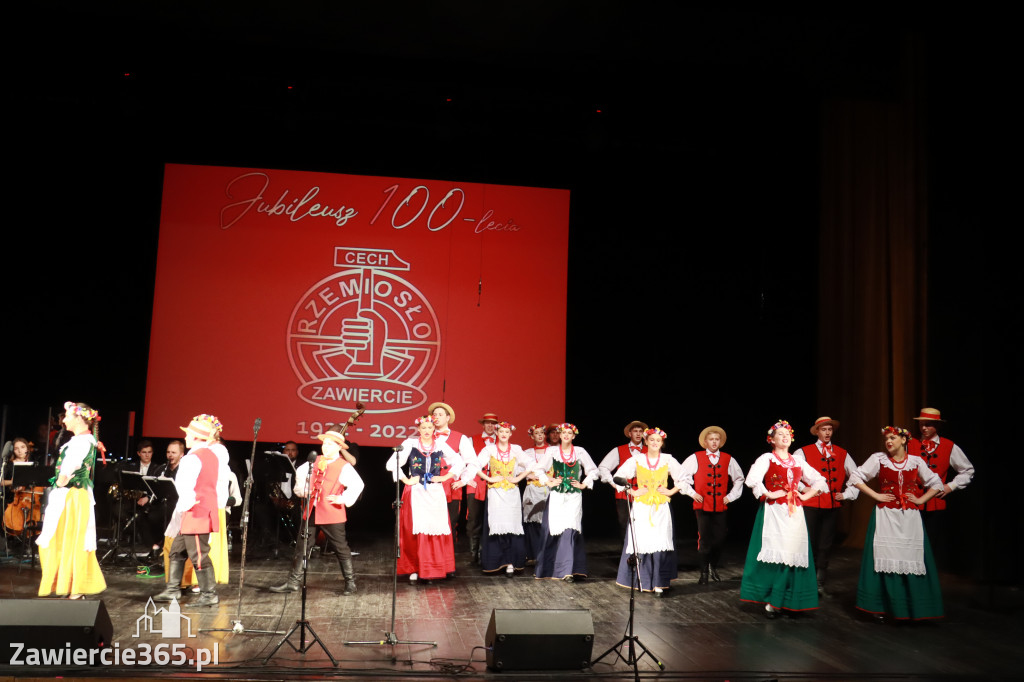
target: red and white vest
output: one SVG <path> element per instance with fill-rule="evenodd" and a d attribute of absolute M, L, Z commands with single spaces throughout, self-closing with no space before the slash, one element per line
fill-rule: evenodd
<path fill-rule="evenodd" d="M 619 466 L 621 466 L 632 457 L 632 453 L 629 447 L 629 442 L 617 447 L 619 459 Z M 624 500 L 628 499 L 628 493 L 624 491 L 620 492 L 616 490 L 615 499 Z M 637 480 L 635 476 L 629 480 L 629 487 L 635 489 L 637 484 Z M 641 448 L 640 452 L 645 455 L 648 451 L 645 443 Z"/>
<path fill-rule="evenodd" d="M 804 506 L 815 508 L 830 509 L 838 508 L 843 504 L 835 499 L 834 494 L 843 492 L 846 477 L 845 472 L 845 464 L 848 452 L 832 443 L 832 457 L 825 457 L 815 444 L 804 446 L 801 450 L 807 463 L 824 477 L 828 485 L 829 493 L 818 495 L 805 502 Z"/>
<path fill-rule="evenodd" d="M 725 498 L 730 489 L 728 472 L 731 459 L 731 455 L 720 451 L 717 465 L 712 463 L 705 449 L 694 453 L 697 460 L 697 470 L 694 475 L 693 489 L 703 497 L 703 502 L 693 501 L 693 509 L 709 512 L 721 512 L 726 510 Z"/>
<path fill-rule="evenodd" d="M 217 489 L 219 461 L 215 453 L 207 448 L 200 448 L 185 456 L 197 456 L 201 463 L 201 469 L 197 478 L 194 489 L 196 497 L 196 503 L 183 514 L 180 533 L 187 535 L 201 535 L 219 531 L 219 517 L 217 505 Z"/>
<path fill-rule="evenodd" d="M 344 493 L 345 487 L 339 480 L 343 467 L 350 465 L 342 456 L 328 463 L 322 470 L 320 465 L 325 461 L 321 454 L 311 466 L 310 481 L 308 488 L 315 511 L 315 521 L 317 525 L 326 525 L 346 522 L 347 518 L 345 506 L 329 503 L 326 498 L 332 495 L 340 495 Z M 310 515 L 308 506 L 306 516 Z"/>
<path fill-rule="evenodd" d="M 916 439 L 910 440 L 909 454 L 919 456 L 940 479 L 945 484 L 950 465 L 950 457 L 954 443 L 948 439 L 940 437 L 939 442 L 933 451 L 929 453 L 922 442 Z M 924 507 L 925 511 L 945 510 L 946 506 L 946 499 L 933 496 Z"/>

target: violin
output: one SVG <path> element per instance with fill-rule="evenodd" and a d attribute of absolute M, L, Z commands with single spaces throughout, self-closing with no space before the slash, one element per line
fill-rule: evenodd
<path fill-rule="evenodd" d="M 31 489 L 25 488 L 17 491 L 5 510 L 3 518 L 6 527 L 15 533 L 20 533 L 25 529 L 26 518 L 30 521 L 29 526 L 33 529 L 33 533 L 38 533 L 39 524 L 41 517 L 42 497 L 45 491 L 44 487 L 36 487 Z"/>

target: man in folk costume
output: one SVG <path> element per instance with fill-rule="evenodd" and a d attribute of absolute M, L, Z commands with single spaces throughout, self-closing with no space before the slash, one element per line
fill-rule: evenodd
<path fill-rule="evenodd" d="M 939 424 L 944 423 L 940 410 L 926 406 L 914 420 L 919 422 L 921 440 L 911 439 L 908 448 L 909 454 L 921 457 L 943 483 L 943 490 L 930 499 L 922 509 L 924 524 L 933 548 L 936 560 L 941 564 L 946 557 L 946 548 L 944 528 L 945 512 L 947 504 L 946 497 L 955 490 L 965 488 L 972 480 L 975 470 L 973 465 L 960 447 L 951 440 L 938 436 Z M 950 469 L 956 472 L 954 477 L 947 482 Z"/>
<path fill-rule="evenodd" d="M 188 427 L 181 427 L 185 434 L 185 443 L 189 450 L 179 463 L 175 483 L 178 501 L 166 534 L 173 537 L 169 553 L 170 560 L 166 589 L 153 599 L 158 602 L 170 602 L 181 597 L 180 583 L 184 572 L 186 559 L 190 560 L 195 568 L 200 589 L 200 596 L 193 606 L 212 606 L 218 603 L 214 570 L 209 554 L 210 549 L 209 540 L 210 533 L 220 530 L 218 513 L 217 492 L 219 461 L 209 445 L 216 442 L 223 426 L 214 415 L 202 414 L 193 418 Z"/>
<path fill-rule="evenodd" d="M 811 434 L 817 436 L 817 441 L 798 450 L 794 456 L 805 461 L 825 478 L 829 488 L 829 492 L 810 499 L 804 504 L 804 512 L 814 558 L 819 595 L 824 594 L 829 560 L 835 539 L 838 518 L 843 501 L 856 499 L 859 493 L 858 489 L 847 484 L 848 478 L 856 469 L 856 463 L 846 450 L 832 443 L 833 432 L 839 425 L 839 421 L 824 415 L 817 419 L 810 429 Z"/>
<path fill-rule="evenodd" d="M 624 433 L 629 440 L 608 452 L 598 465 L 598 469 L 601 480 L 613 486 L 616 490 L 615 494 L 617 518 L 621 533 L 624 538 L 629 526 L 628 495 L 625 487 L 614 484 L 613 479 L 613 473 L 636 453 L 643 454 L 647 452 L 647 447 L 644 441 L 644 433 L 648 428 L 645 423 L 638 421 L 631 421 L 624 429 Z M 635 488 L 636 482 L 635 478 L 630 480 L 630 486 Z"/>
<path fill-rule="evenodd" d="M 443 402 L 434 402 L 428 407 L 435 426 L 435 440 L 441 444 L 446 444 L 462 458 L 464 466 L 476 460 L 476 455 L 471 438 L 449 426 L 455 421 L 455 409 Z M 457 526 L 462 512 L 463 487 L 472 482 L 471 492 L 475 490 L 476 483 L 471 477 L 465 480 L 457 479 L 444 481 L 444 488 L 447 500 L 450 526 L 453 542 L 457 539 Z M 451 467 L 447 465 L 442 468 L 441 475 L 447 474 Z M 479 537 L 474 545 L 471 537 L 471 550 L 479 544 Z"/>
<path fill-rule="evenodd" d="M 467 515 L 466 526 L 471 545 L 472 563 L 480 565 L 480 546 L 483 528 L 484 515 L 486 511 L 487 492 L 488 488 L 487 482 L 477 474 L 471 481 L 476 484 L 474 492 L 468 494 Z M 474 452 L 474 458 L 466 462 L 474 461 L 487 445 L 492 445 L 496 443 L 496 427 L 500 420 L 495 413 L 487 412 L 478 421 L 482 426 L 482 432 L 471 439 Z M 487 474 L 488 470 L 484 468 L 479 473 Z"/>
<path fill-rule="evenodd" d="M 698 528 L 698 550 L 701 561 L 701 572 L 698 583 L 707 586 L 709 579 L 719 583 L 721 579 L 717 571 L 727 535 L 727 507 L 742 495 L 744 479 L 743 471 L 734 458 L 719 449 L 726 443 L 727 435 L 722 427 L 708 426 L 699 435 L 698 442 L 703 449 L 690 455 L 682 464 L 683 479 L 679 487 L 682 493 L 692 497 Z M 732 478 L 732 487 L 727 481 Z"/>
<path fill-rule="evenodd" d="M 309 498 L 304 507 L 303 518 L 309 518 L 310 537 L 315 538 L 317 530 L 323 531 L 327 541 L 336 554 L 345 583 L 344 595 L 355 594 L 356 586 L 351 550 L 347 542 L 345 526 L 347 518 L 346 509 L 354 504 L 364 489 L 364 483 L 355 469 L 356 458 L 350 453 L 342 431 L 344 425 L 336 425 L 317 437 L 322 441 L 322 454 L 317 457 L 311 466 L 308 462 L 300 465 L 296 472 L 294 494 L 301 498 Z M 270 591 L 278 593 L 297 591 L 301 585 L 303 562 L 302 550 L 303 542 L 297 543 L 292 566 L 287 581 L 281 585 L 271 587 Z M 307 553 L 313 549 L 314 543 L 307 542 Z"/>

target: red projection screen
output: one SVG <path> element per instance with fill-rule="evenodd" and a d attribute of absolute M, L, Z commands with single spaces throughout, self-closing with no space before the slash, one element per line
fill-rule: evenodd
<path fill-rule="evenodd" d="M 225 424 L 225 439 L 250 440 L 255 419 L 262 418 L 261 441 L 310 441 L 331 424 L 345 421 L 361 400 L 367 413 L 348 434 L 363 445 L 391 446 L 415 432 L 412 422 L 435 400 L 445 400 L 456 410 L 455 428 L 472 435 L 483 412 L 492 411 L 521 428 L 514 440 L 525 441 L 528 424 L 563 419 L 565 392 L 565 337 L 569 192 L 564 190 L 261 169 L 167 165 L 165 171 L 144 421 L 146 436 L 171 437 L 196 413 L 213 413 Z"/>

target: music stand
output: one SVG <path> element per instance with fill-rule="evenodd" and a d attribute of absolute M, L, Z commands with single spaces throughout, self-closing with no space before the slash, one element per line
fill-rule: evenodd
<path fill-rule="evenodd" d="M 129 496 L 132 500 L 132 516 L 120 531 L 118 535 L 131 528 L 131 543 L 128 554 L 132 564 L 138 564 L 135 554 L 135 548 L 137 537 L 137 527 L 136 522 L 142 508 L 138 504 L 139 499 L 146 497 L 152 500 L 155 494 L 145 479 L 150 478 L 136 471 L 121 471 L 119 489 L 123 499 L 125 494 L 130 491 L 140 494 Z"/>
<path fill-rule="evenodd" d="M 37 487 L 50 488 L 50 481 L 55 475 L 55 466 L 41 466 L 35 463 L 15 462 L 11 476 L 11 487 L 26 487 L 32 490 Z M 35 543 L 27 539 L 27 524 L 23 531 L 23 539 L 30 546 L 30 568 L 34 569 L 36 556 Z M 35 495 L 33 495 L 31 505 L 35 504 Z M 30 510 L 29 518 L 33 517 Z M 19 563 L 19 573 L 21 567 Z"/>

